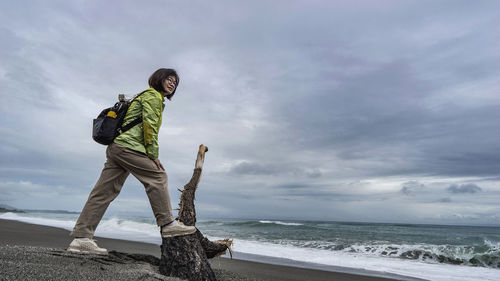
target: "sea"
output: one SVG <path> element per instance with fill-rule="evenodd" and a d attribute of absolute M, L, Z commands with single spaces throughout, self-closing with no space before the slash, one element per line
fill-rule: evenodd
<path fill-rule="evenodd" d="M 196 224 L 199 230 L 211 240 L 217 240 L 227 238 L 233 239 L 233 258 L 341 272 L 393 277 L 402 280 L 500 280 L 500 227 L 374 223 L 318 221 L 293 221 L 262 219 L 199 219 Z M 106 215 L 98 226 L 95 236 L 161 244 L 161 238 L 153 216 L 148 217 L 135 215 Z M 0 218 L 56 227 L 72 230 L 79 213 L 60 211 L 43 212 L 37 211 L 26 211 L 22 213 L 6 212 L 0 214 Z"/>

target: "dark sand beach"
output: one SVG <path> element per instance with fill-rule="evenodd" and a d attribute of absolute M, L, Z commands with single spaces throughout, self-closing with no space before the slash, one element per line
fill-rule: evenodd
<path fill-rule="evenodd" d="M 159 274 L 157 263 L 160 255 L 159 245 L 115 239 L 102 238 L 96 237 L 100 246 L 107 248 L 111 253 L 107 256 L 71 253 L 64 251 L 70 242 L 69 231 L 58 228 L 0 219 L 0 280 L 181 280 L 176 278 L 168 277 Z M 235 259 L 215 258 L 211 260 L 213 268 L 219 280 L 307 280 L 315 281 L 340 280 L 378 281 L 401 279 L 396 276 L 392 279 L 345 273 L 270 264 Z"/>

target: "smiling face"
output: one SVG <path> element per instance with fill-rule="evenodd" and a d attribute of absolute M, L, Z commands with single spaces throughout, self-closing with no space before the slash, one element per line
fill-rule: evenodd
<path fill-rule="evenodd" d="M 168 76 L 163 82 L 163 83 L 164 95 L 169 95 L 173 93 L 176 87 L 177 82 L 175 76 Z"/>

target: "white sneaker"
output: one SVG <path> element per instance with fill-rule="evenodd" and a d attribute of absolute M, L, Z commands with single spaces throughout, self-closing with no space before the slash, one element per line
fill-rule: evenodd
<path fill-rule="evenodd" d="M 175 222 L 171 224 L 163 227 L 162 226 L 161 233 L 162 238 L 167 238 L 177 236 L 187 235 L 196 232 L 196 228 L 193 226 L 187 226 L 182 223 L 183 222 L 177 221 L 173 221 Z"/>
<path fill-rule="evenodd" d="M 108 253 L 107 249 L 98 247 L 98 245 L 94 242 L 97 241 L 92 239 L 86 238 L 75 238 L 70 244 L 68 248 L 67 247 L 67 251 L 75 252 L 88 253 L 92 253 L 96 254 L 107 255 Z"/>

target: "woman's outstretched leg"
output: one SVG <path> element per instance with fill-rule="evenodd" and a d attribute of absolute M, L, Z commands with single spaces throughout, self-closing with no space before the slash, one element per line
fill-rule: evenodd
<path fill-rule="evenodd" d="M 101 254 L 107 254 L 106 249 L 100 248 L 97 245 L 92 239 L 96 228 L 110 203 L 117 197 L 129 173 L 121 167 L 113 160 L 113 155 L 109 151 L 109 146 L 107 152 L 107 160 L 102 171 L 99 179 L 92 190 L 84 207 L 70 235 L 75 238 L 67 250 L 78 252 L 89 252 Z"/>

